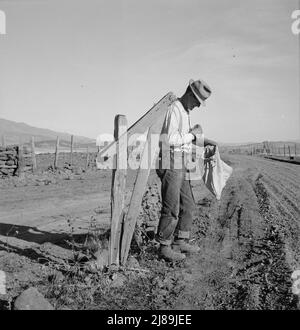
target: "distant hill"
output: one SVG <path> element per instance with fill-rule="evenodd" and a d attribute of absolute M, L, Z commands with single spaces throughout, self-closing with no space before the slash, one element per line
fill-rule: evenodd
<path fill-rule="evenodd" d="M 263 154 L 265 153 L 280 156 L 296 156 L 300 155 L 300 144 L 297 139 L 293 141 L 289 140 L 290 141 L 264 141 L 259 143 L 231 144 L 220 144 L 220 150 L 231 153 L 240 154 Z"/>
<path fill-rule="evenodd" d="M 284 141 L 266 141 L 258 142 L 238 143 L 219 143 L 219 146 L 225 148 L 250 148 L 255 146 L 259 147 L 263 147 L 264 145 L 271 146 L 279 148 L 283 148 L 284 146 L 289 147 L 287 146 L 294 147 L 295 145 L 299 147 L 300 147 L 300 141 L 298 140 L 288 140 Z"/>
<path fill-rule="evenodd" d="M 12 144 L 17 144 L 21 143 L 26 144 L 30 142 L 32 136 L 34 136 L 36 147 L 51 147 L 55 145 L 57 136 L 59 137 L 60 141 L 60 145 L 66 147 L 70 145 L 71 134 L 67 133 L 58 132 L 47 129 L 34 127 L 27 124 L 4 119 L 0 119 L 0 138 L 1 140 L 3 135 L 5 138 L 5 142 L 7 145 Z M 83 148 L 89 146 L 95 146 L 95 140 L 86 137 L 78 136 L 74 136 L 74 147 L 79 147 Z M 0 139 L 0 143 L 2 142 Z"/>
<path fill-rule="evenodd" d="M 294 140 L 276 141 L 272 141 L 268 140 L 270 141 L 250 142 L 238 142 L 234 143 L 226 142 L 221 142 L 220 141 L 219 146 L 230 147 L 245 147 L 255 145 L 257 144 L 270 143 L 278 145 L 290 144 L 292 145 L 296 143 L 296 144 L 300 144 L 300 140 Z"/>

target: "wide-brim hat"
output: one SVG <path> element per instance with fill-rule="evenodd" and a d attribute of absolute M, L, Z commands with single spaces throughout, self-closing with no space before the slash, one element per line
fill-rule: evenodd
<path fill-rule="evenodd" d="M 189 85 L 193 93 L 202 106 L 206 106 L 206 102 L 205 101 L 211 94 L 211 89 L 205 81 L 201 80 L 193 81 L 195 80 L 191 79 L 190 78 Z"/>

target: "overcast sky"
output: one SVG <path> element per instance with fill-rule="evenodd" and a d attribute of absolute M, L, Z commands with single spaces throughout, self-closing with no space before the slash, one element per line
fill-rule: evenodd
<path fill-rule="evenodd" d="M 249 1 L 231 0 L 57 0 L 0 0 L 0 9 L 6 13 L 7 35 L 0 35 L 0 117 L 32 125 L 94 138 L 99 134 L 112 132 L 114 116 L 119 113 L 127 116 L 129 124 L 133 123 L 169 91 L 181 97 L 190 78 L 205 80 L 212 89 L 212 95 L 207 101 L 207 107 L 194 110 L 192 114 L 192 123 L 200 123 L 206 135 L 220 142 L 236 142 L 299 139 L 300 124 L 299 113 L 299 38 L 291 33 L 291 13 L 300 7 L 298 0 L 253 0 Z"/>

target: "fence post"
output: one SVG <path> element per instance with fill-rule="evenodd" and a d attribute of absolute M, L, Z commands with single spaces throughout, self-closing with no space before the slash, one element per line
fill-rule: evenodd
<path fill-rule="evenodd" d="M 58 166 L 58 162 L 59 146 L 59 138 L 57 135 L 56 145 L 55 152 L 54 167 L 56 170 Z"/>
<path fill-rule="evenodd" d="M 6 147 L 6 142 L 5 135 L 2 135 L 2 146 L 5 147 Z"/>
<path fill-rule="evenodd" d="M 284 158 L 286 156 L 286 152 L 285 145 L 284 143 Z"/>
<path fill-rule="evenodd" d="M 32 135 L 31 140 L 31 149 L 32 163 L 32 167 L 33 173 L 36 172 L 37 166 L 35 151 L 34 135 L 33 137 Z"/>
<path fill-rule="evenodd" d="M 24 171 L 25 164 L 23 154 L 23 146 L 24 145 L 20 144 L 18 146 L 18 167 L 16 173 L 19 177 L 23 175 Z"/>
<path fill-rule="evenodd" d="M 114 164 L 112 175 L 111 200 L 111 231 L 110 240 L 109 261 L 109 265 L 116 264 L 114 265 L 119 265 L 120 259 L 120 245 L 122 225 L 124 216 L 123 210 L 124 208 L 124 200 L 126 184 L 127 166 L 127 134 L 123 134 L 127 131 L 127 120 L 125 116 L 121 115 L 116 115 L 114 123 L 114 137 L 117 142 L 117 150 L 113 164 Z"/>
<path fill-rule="evenodd" d="M 70 164 L 72 167 L 73 161 L 73 135 L 71 135 L 71 139 L 70 152 Z"/>
<path fill-rule="evenodd" d="M 297 155 L 297 145 L 295 143 L 295 158 Z"/>
<path fill-rule="evenodd" d="M 87 170 L 89 165 L 89 148 L 87 145 L 87 152 L 86 159 L 85 170 Z"/>
<path fill-rule="evenodd" d="M 289 154 L 289 158 L 291 158 L 291 154 L 290 145 L 288 145 Z"/>

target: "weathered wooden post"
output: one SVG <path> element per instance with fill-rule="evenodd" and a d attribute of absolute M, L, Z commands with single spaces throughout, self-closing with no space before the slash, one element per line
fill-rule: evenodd
<path fill-rule="evenodd" d="M 32 136 L 31 139 L 31 153 L 32 163 L 32 167 L 33 173 L 35 173 L 37 169 L 37 165 L 36 158 L 35 149 L 34 136 Z"/>
<path fill-rule="evenodd" d="M 23 153 L 23 146 L 24 145 L 20 144 L 18 146 L 18 165 L 16 173 L 19 177 L 24 175 L 24 171 L 25 163 Z"/>
<path fill-rule="evenodd" d="M 123 215 L 124 203 L 124 199 L 126 186 L 127 164 L 127 134 L 123 134 L 127 131 L 127 120 L 125 116 L 121 115 L 117 115 L 115 118 L 114 127 L 114 138 L 117 143 L 116 146 L 117 148 L 115 158 L 113 162 L 114 166 L 112 174 L 111 203 L 111 229 L 110 240 L 109 261 L 109 265 L 119 265 L 120 253 L 120 244 L 122 225 L 124 214 Z"/>
<path fill-rule="evenodd" d="M 288 145 L 289 155 L 290 160 L 291 158 L 291 154 L 290 145 Z"/>
<path fill-rule="evenodd" d="M 89 165 L 89 148 L 87 145 L 86 163 L 85 166 L 85 170 L 87 170 Z"/>
<path fill-rule="evenodd" d="M 56 145 L 55 152 L 54 167 L 56 170 L 58 166 L 58 162 L 59 146 L 59 138 L 57 135 Z"/>
<path fill-rule="evenodd" d="M 6 147 L 6 142 L 5 135 L 2 135 L 2 146 L 5 147 Z"/>
<path fill-rule="evenodd" d="M 73 135 L 71 135 L 71 139 L 70 152 L 70 164 L 72 167 L 73 161 Z"/>
<path fill-rule="evenodd" d="M 284 158 L 286 156 L 286 152 L 285 145 L 284 143 Z"/>
<path fill-rule="evenodd" d="M 297 155 L 297 145 L 295 143 L 295 158 Z"/>

